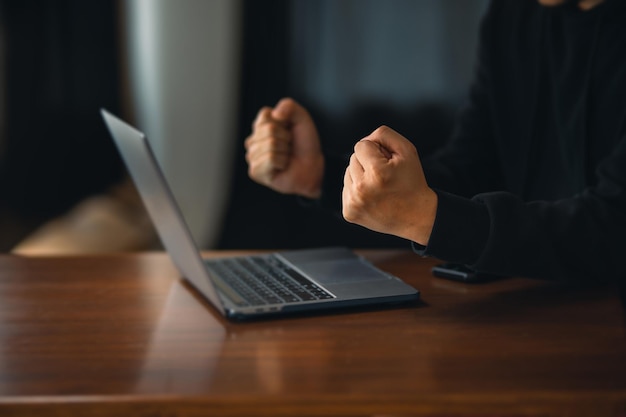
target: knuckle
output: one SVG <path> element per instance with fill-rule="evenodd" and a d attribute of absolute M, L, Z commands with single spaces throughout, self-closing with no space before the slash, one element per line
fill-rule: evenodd
<path fill-rule="evenodd" d="M 342 215 L 347 222 L 353 223 L 357 221 L 357 219 L 354 213 L 354 209 L 353 211 L 348 204 L 344 204 L 342 208 Z"/>
<path fill-rule="evenodd" d="M 265 127 L 265 131 L 266 135 L 275 141 L 278 136 L 282 134 L 282 128 L 276 123 L 271 122 L 273 123 L 267 123 Z"/>
<path fill-rule="evenodd" d="M 267 120 L 271 111 L 271 108 L 267 106 L 264 106 L 258 111 L 257 115 L 252 124 L 253 129 Z"/>
<path fill-rule="evenodd" d="M 255 165 L 251 164 L 248 167 L 248 176 L 253 179 L 253 180 L 258 181 L 257 167 Z"/>
<path fill-rule="evenodd" d="M 384 125 L 382 125 L 377 128 L 377 129 L 374 130 L 373 134 L 383 136 L 389 133 L 391 130 L 388 126 Z"/>
<path fill-rule="evenodd" d="M 281 143 L 281 141 L 275 136 L 277 135 L 272 135 L 267 138 L 267 142 L 268 148 L 272 151 L 278 150 Z"/>
<path fill-rule="evenodd" d="M 362 181 L 358 181 L 354 183 L 354 190 L 358 196 L 359 196 L 363 197 L 367 195 L 369 188 L 367 184 Z"/>
<path fill-rule="evenodd" d="M 250 148 L 254 143 L 256 138 L 254 134 L 255 133 L 251 133 L 244 141 L 244 148 L 247 150 L 251 149 Z"/>
<path fill-rule="evenodd" d="M 359 191 L 359 184 L 352 187 L 345 200 L 344 203 L 351 211 L 353 216 L 358 212 L 362 211 L 364 206 L 363 202 L 364 200 L 362 195 Z"/>
<path fill-rule="evenodd" d="M 375 170 L 371 173 L 372 181 L 373 183 L 376 188 L 384 188 L 389 184 L 390 180 L 390 175 L 385 171 Z"/>
<path fill-rule="evenodd" d="M 348 200 L 347 203 L 343 205 L 342 210 L 342 215 L 344 219 L 351 223 L 357 223 L 361 221 L 361 212 L 358 206 L 355 205 L 353 200 Z"/>

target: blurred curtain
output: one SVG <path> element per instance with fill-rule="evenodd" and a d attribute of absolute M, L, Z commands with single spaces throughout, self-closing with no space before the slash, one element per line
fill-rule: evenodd
<path fill-rule="evenodd" d="M 1 85 L 6 88 L 1 91 L 5 104 L 4 150 L 0 162 L 0 250 L 6 250 L 38 224 L 65 211 L 86 196 L 100 192 L 119 180 L 124 172 L 117 154 L 99 116 L 99 107 L 106 107 L 115 112 L 119 111 L 118 35 L 116 25 L 116 1 L 54 0 L 0 0 L 5 41 L 5 80 Z"/>
<path fill-rule="evenodd" d="M 152 144 L 195 240 L 202 248 L 212 248 L 222 227 L 222 221 L 229 193 L 229 181 L 234 148 L 239 145 L 235 133 L 238 106 L 241 16 L 240 2 L 236 0 L 129 0 L 124 2 L 129 88 L 135 124 L 146 133 Z"/>
<path fill-rule="evenodd" d="M 242 36 L 240 90 L 239 100 L 240 106 L 238 121 L 237 142 L 231 176 L 229 201 L 224 223 L 218 244 L 219 248 L 265 248 L 286 246 L 286 230 L 294 228 L 307 215 L 298 205 L 293 197 L 280 195 L 249 180 L 244 155 L 243 141 L 250 132 L 251 124 L 261 106 L 272 105 L 281 97 L 290 94 L 289 19 L 290 2 L 286 0 L 247 0 L 243 2 L 242 17 Z"/>

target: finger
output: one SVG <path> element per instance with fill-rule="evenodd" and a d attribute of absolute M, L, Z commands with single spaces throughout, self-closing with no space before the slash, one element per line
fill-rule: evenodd
<path fill-rule="evenodd" d="M 379 143 L 377 142 L 373 142 L 376 143 L 379 148 L 380 152 L 382 153 L 384 157 L 388 159 L 392 159 L 392 153 L 386 148 Z"/>
<path fill-rule="evenodd" d="M 351 187 L 353 183 L 353 181 L 350 170 L 350 166 L 348 166 L 345 171 L 344 176 L 344 192 L 345 190 L 345 189 Z"/>
<path fill-rule="evenodd" d="M 351 168 L 355 170 L 355 172 L 364 172 L 365 170 L 362 164 L 355 153 L 353 153 L 350 158 L 348 168 Z"/>
<path fill-rule="evenodd" d="M 389 159 L 393 156 L 389 150 L 382 146 L 382 144 L 374 140 L 368 138 L 364 138 L 355 144 L 354 150 L 358 157 L 365 155 L 374 158 L 382 158 Z"/>
<path fill-rule="evenodd" d="M 343 186 L 342 193 L 342 202 L 344 213 L 345 215 L 345 210 L 348 209 L 350 192 L 353 185 L 353 182 L 349 169 L 346 169 L 344 176 Z"/>
<path fill-rule="evenodd" d="M 380 145 L 372 140 L 367 139 L 363 139 L 355 144 L 354 151 L 355 158 L 364 170 L 371 170 L 390 160 L 386 155 L 385 151 L 382 151 Z"/>
<path fill-rule="evenodd" d="M 270 152 L 259 155 L 251 161 L 253 165 L 258 166 L 261 171 L 266 172 L 272 172 L 274 173 L 283 171 L 288 165 L 289 161 L 289 155 L 285 153 L 268 153 Z"/>
<path fill-rule="evenodd" d="M 271 143 L 285 142 L 289 143 L 291 140 L 291 135 L 289 131 L 275 122 L 272 121 L 258 126 L 250 136 L 248 136 L 244 142 L 244 147 L 248 149 L 258 142 L 264 142 L 268 141 Z"/>
<path fill-rule="evenodd" d="M 252 129 L 254 130 L 259 126 L 265 123 L 267 123 L 273 120 L 271 115 L 272 111 L 272 108 L 266 106 L 261 108 L 257 114 L 256 118 L 254 120 L 252 125 Z"/>
<path fill-rule="evenodd" d="M 283 155 L 276 155 L 266 154 L 250 163 L 248 169 L 249 176 L 255 181 L 264 185 L 271 186 L 273 181 L 277 174 L 283 171 L 287 167 L 289 160 L 287 156 Z"/>
<path fill-rule="evenodd" d="M 381 126 L 373 131 L 370 135 L 365 138 L 374 142 L 387 151 L 393 156 L 393 154 L 408 155 L 409 152 L 417 153 L 414 145 L 406 138 L 394 130 L 386 126 Z"/>
<path fill-rule="evenodd" d="M 248 164 L 252 164 L 263 163 L 267 161 L 271 164 L 273 168 L 278 169 L 285 169 L 290 158 L 290 154 L 289 150 L 284 150 L 280 151 L 267 149 L 262 149 L 256 150 L 256 149 L 246 153 L 245 157 Z"/>
<path fill-rule="evenodd" d="M 309 120 L 310 116 L 306 109 L 294 100 L 290 98 L 282 98 L 276 105 L 271 113 L 271 116 L 278 121 L 294 124 L 298 124 Z"/>
<path fill-rule="evenodd" d="M 276 122 L 268 122 L 257 127 L 251 136 L 250 142 L 262 141 L 268 139 L 277 141 L 290 142 L 291 140 L 291 133 L 286 129 L 282 126 Z"/>
<path fill-rule="evenodd" d="M 257 162 L 249 164 L 248 169 L 248 174 L 250 178 L 259 183 L 265 185 L 270 185 L 272 180 L 274 176 L 274 171 L 271 166 L 265 163 L 261 162 Z"/>
<path fill-rule="evenodd" d="M 342 215 L 347 222 L 353 223 L 356 221 L 354 203 L 352 191 L 353 191 L 354 183 L 353 179 L 351 175 L 350 170 L 347 169 L 344 175 L 344 186 L 342 192 Z"/>
<path fill-rule="evenodd" d="M 268 153 L 282 153 L 288 155 L 291 153 L 291 145 L 289 141 L 279 140 L 275 138 L 265 138 L 261 140 L 256 140 L 250 143 L 246 150 L 246 155 L 253 159 L 263 154 Z"/>

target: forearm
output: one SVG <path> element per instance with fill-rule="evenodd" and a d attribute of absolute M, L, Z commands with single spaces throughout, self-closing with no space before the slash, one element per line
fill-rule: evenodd
<path fill-rule="evenodd" d="M 535 202 L 525 203 L 510 193 L 494 193 L 484 194 L 468 199 L 440 192 L 440 200 L 435 225 L 428 245 L 421 253 L 448 261 L 467 264 L 480 271 L 503 275 L 532 277 L 567 282 L 604 282 L 612 277 L 626 275 L 626 268 L 621 260 L 626 248 L 626 240 L 621 236 L 626 228 L 626 213 L 622 208 L 591 192 L 569 199 L 552 202 Z"/>

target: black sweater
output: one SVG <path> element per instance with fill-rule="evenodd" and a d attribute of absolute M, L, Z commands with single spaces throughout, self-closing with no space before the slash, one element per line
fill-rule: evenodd
<path fill-rule="evenodd" d="M 437 215 L 428 246 L 416 249 L 419 253 L 452 262 L 467 264 L 478 270 L 502 275 L 534 277 L 564 281 L 603 281 L 613 278 L 626 279 L 626 188 L 626 0 L 610 0 L 585 13 L 571 4 L 553 8 L 544 7 L 531 0 L 493 0 L 482 24 L 478 66 L 467 104 L 460 116 L 451 143 L 424 164 L 427 181 L 439 196 Z M 338 167 L 330 165 L 324 186 L 336 188 Z"/>

